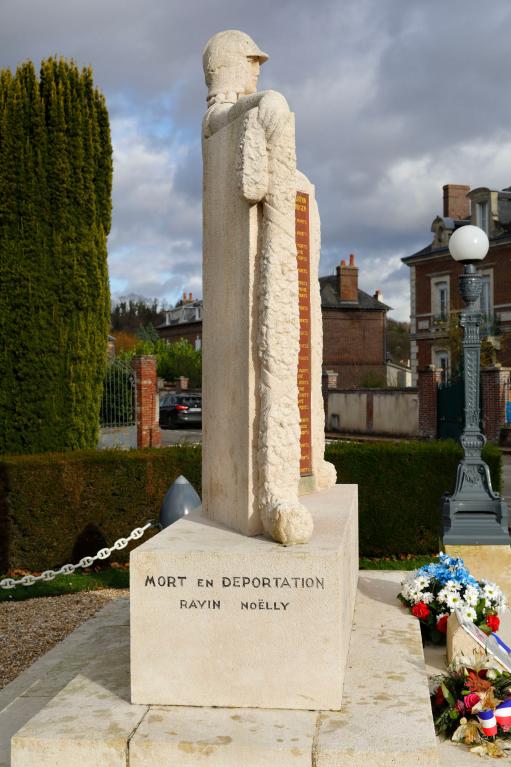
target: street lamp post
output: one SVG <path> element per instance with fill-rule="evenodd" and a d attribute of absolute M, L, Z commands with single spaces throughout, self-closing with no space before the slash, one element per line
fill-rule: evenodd
<path fill-rule="evenodd" d="M 443 537 L 444 544 L 498 544 L 509 545 L 511 541 L 508 530 L 508 511 L 504 499 L 493 490 L 488 465 L 481 459 L 481 452 L 486 440 L 480 429 L 480 402 L 479 387 L 480 365 L 480 337 L 479 333 L 481 314 L 477 306 L 481 291 L 481 277 L 477 272 L 475 264 L 486 256 L 489 246 L 487 235 L 482 229 L 468 224 L 456 230 L 450 238 L 449 249 L 454 260 L 464 263 L 464 272 L 459 278 L 459 287 L 466 309 L 461 314 L 460 323 L 464 329 L 463 347 L 465 406 L 464 428 L 460 440 L 465 454 L 458 466 L 455 489 L 452 495 L 445 494 L 442 499 Z"/>

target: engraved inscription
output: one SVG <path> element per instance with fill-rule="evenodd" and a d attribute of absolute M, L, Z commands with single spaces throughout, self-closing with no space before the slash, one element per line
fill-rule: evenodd
<path fill-rule="evenodd" d="M 226 575 L 219 577 L 197 577 L 191 578 L 187 576 L 160 574 L 146 574 L 144 584 L 145 588 L 167 589 L 173 592 L 186 590 L 184 597 L 176 600 L 175 604 L 178 610 L 199 611 L 208 610 L 217 611 L 226 606 L 242 611 L 260 611 L 285 612 L 292 609 L 292 601 L 281 601 L 270 590 L 303 591 L 324 591 L 326 586 L 324 577 L 314 576 L 266 576 Z M 204 588 L 221 590 L 223 594 L 233 594 L 239 589 L 262 590 L 261 598 L 256 599 L 244 597 L 238 601 L 226 598 L 223 602 L 216 593 L 214 598 L 204 599 L 202 596 Z M 193 593 L 195 589 L 199 590 L 198 594 Z"/>
<path fill-rule="evenodd" d="M 300 341 L 298 365 L 298 400 L 300 416 L 300 444 L 301 448 L 300 469 L 300 476 L 306 476 L 312 474 L 311 406 L 311 365 L 310 342 L 311 338 L 310 327 L 311 312 L 310 297 L 310 239 L 309 216 L 309 194 L 302 192 L 297 192 L 295 210 L 295 234 L 297 253 L 297 262 L 299 297 Z"/>

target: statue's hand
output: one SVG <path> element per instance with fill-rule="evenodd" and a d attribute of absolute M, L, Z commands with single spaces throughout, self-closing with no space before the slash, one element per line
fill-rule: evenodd
<path fill-rule="evenodd" d="M 279 121 L 283 116 L 288 115 L 290 111 L 286 99 L 279 93 L 275 91 L 267 91 L 262 97 L 259 104 L 258 115 L 258 119 L 265 131 L 267 136 L 270 136 L 276 128 Z"/>

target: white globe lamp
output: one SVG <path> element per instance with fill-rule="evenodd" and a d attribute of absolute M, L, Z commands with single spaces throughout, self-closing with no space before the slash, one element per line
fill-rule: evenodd
<path fill-rule="evenodd" d="M 487 234 L 481 228 L 471 225 L 464 225 L 454 231 L 449 240 L 449 250 L 453 259 L 460 262 L 473 262 L 483 260 L 488 252 L 489 246 L 489 242 Z"/>

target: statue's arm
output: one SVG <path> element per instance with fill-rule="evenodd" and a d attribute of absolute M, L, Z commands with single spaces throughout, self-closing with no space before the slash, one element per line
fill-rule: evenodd
<path fill-rule="evenodd" d="M 206 114 L 204 121 L 204 138 L 210 136 L 240 116 L 259 106 L 258 115 L 258 120 L 268 134 L 272 133 L 281 114 L 290 110 L 285 98 L 278 92 L 270 90 L 259 92 L 245 96 L 241 96 L 235 104 L 225 103 L 219 103 L 212 106 Z"/>

